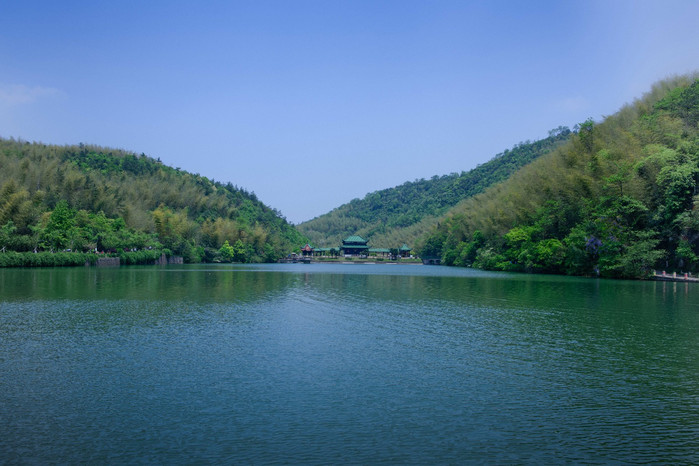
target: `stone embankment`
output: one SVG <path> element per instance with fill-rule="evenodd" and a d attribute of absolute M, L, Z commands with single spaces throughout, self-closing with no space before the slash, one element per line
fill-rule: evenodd
<path fill-rule="evenodd" d="M 156 265 L 179 265 L 184 263 L 183 257 L 179 256 L 172 256 L 168 257 L 164 254 L 163 254 L 151 264 Z M 98 267 L 118 267 L 121 265 L 121 261 L 119 257 L 102 257 L 98 258 L 95 264 Z M 86 261 L 85 266 L 89 266 L 91 264 Z"/>
<path fill-rule="evenodd" d="M 120 265 L 120 258 L 118 257 L 104 257 L 102 258 L 98 258 L 96 264 L 96 266 L 101 267 L 119 267 Z"/>
<path fill-rule="evenodd" d="M 183 257 L 179 256 L 172 256 L 168 257 L 164 254 L 163 253 L 159 259 L 155 261 L 155 265 L 164 265 L 183 264 Z"/>

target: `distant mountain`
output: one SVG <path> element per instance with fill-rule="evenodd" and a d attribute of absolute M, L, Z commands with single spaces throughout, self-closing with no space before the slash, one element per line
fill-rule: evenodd
<path fill-rule="evenodd" d="M 497 155 L 491 160 L 467 172 L 456 173 L 408 182 L 396 187 L 369 193 L 362 199 L 356 199 L 312 220 L 299 224 L 296 228 L 310 239 L 314 246 L 331 247 L 339 245 L 343 238 L 356 234 L 369 240 L 372 246 L 385 248 L 400 247 L 404 242 L 412 246 L 420 236 L 428 232 L 446 211 L 465 199 L 482 192 L 489 186 L 503 181 L 520 168 L 563 144 L 571 136 L 571 131 L 564 126 L 551 131 L 549 137 L 535 142 L 524 142 Z"/>
<path fill-rule="evenodd" d="M 443 264 L 479 267 L 484 269 L 640 278 L 648 276 L 654 269 L 681 272 L 699 272 L 699 82 L 697 74 L 669 79 L 655 85 L 648 94 L 600 122 L 589 120 L 581 124 L 569 142 L 521 169 L 506 181 L 462 203 L 449 211 L 417 249 L 423 256 L 440 257 Z"/>
<path fill-rule="evenodd" d="M 215 182 L 205 177 L 167 166 L 145 155 L 88 145 L 58 146 L 0 138 L 0 249 L 19 251 L 44 250 L 117 250 L 147 248 L 162 248 L 191 262 L 220 259 L 221 248 L 227 243 L 231 249 L 224 249 L 223 259 L 246 262 L 275 260 L 307 241 L 279 212 L 266 206 L 252 193 L 228 183 Z"/>

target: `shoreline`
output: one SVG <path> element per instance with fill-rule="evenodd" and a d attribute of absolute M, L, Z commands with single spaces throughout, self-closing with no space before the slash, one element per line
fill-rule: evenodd
<path fill-rule="evenodd" d="M 277 263 L 288 264 L 294 263 L 315 264 L 333 264 L 354 265 L 352 264 L 361 265 L 424 265 L 422 261 L 416 260 L 392 261 L 362 260 L 364 259 L 356 260 L 316 260 L 309 258 L 307 259 L 281 259 L 277 261 Z"/>
<path fill-rule="evenodd" d="M 654 272 L 655 273 L 651 276 L 651 280 L 661 281 L 693 283 L 699 283 L 699 278 L 690 276 L 686 273 L 679 275 L 674 271 L 671 275 L 664 272 L 660 273 Z"/>

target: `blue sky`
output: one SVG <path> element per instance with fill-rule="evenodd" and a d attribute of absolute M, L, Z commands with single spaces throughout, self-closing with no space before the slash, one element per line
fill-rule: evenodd
<path fill-rule="evenodd" d="M 658 79 L 699 70 L 699 1 L 398 1 L 100 2 L 4 1 L 0 18 L 0 136 L 57 144 L 88 143 L 146 153 L 170 165 L 246 188 L 297 224 L 367 193 L 417 179 L 468 170 L 520 142 L 545 137 L 550 129 L 608 115 L 645 93 Z"/>

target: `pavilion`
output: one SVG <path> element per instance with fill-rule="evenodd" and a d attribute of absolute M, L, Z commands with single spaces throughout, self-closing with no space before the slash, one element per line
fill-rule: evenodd
<path fill-rule="evenodd" d="M 369 251 L 368 241 L 357 235 L 353 235 L 343 240 L 341 248 L 343 255 L 350 255 L 355 256 L 368 255 Z"/>
<path fill-rule="evenodd" d="M 370 248 L 367 240 L 357 235 L 352 235 L 343 240 L 341 247 L 331 248 L 315 248 L 308 244 L 301 248 L 301 253 L 304 257 L 313 256 L 321 256 L 321 257 L 342 255 L 347 256 L 357 256 L 361 257 L 376 256 L 386 258 L 403 258 L 410 257 L 411 248 L 404 244 L 399 248 L 395 249 L 379 248 Z"/>

